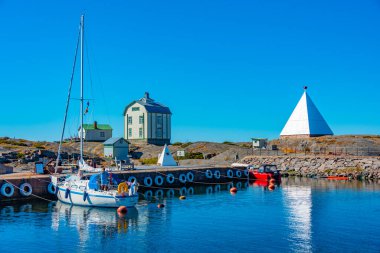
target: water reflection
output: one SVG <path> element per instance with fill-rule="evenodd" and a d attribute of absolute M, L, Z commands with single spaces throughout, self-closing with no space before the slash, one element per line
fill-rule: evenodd
<path fill-rule="evenodd" d="M 310 252 L 312 249 L 311 240 L 312 242 L 311 234 L 312 236 L 312 209 L 311 186 L 296 186 L 286 185 L 282 187 L 283 197 L 283 201 L 284 205 L 288 212 L 287 218 L 290 235 L 288 239 L 291 244 L 291 248 L 298 252 Z"/>
<path fill-rule="evenodd" d="M 52 213 L 52 222 L 51 226 L 54 231 L 58 231 L 60 228 L 71 227 L 75 228 L 77 230 L 80 242 L 86 242 L 94 231 L 103 235 L 103 237 L 109 237 L 119 233 L 127 233 L 130 228 L 137 226 L 138 212 L 136 208 L 130 208 L 125 216 L 119 216 L 114 208 L 91 208 L 87 207 L 73 206 L 57 202 Z"/>

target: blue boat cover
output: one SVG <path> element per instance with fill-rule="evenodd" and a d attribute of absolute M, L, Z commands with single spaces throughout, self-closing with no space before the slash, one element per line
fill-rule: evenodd
<path fill-rule="evenodd" d="M 100 180 L 100 174 L 94 174 L 96 175 L 92 175 L 90 178 L 88 186 L 89 186 L 89 189 L 98 190 L 99 190 L 99 185 L 98 181 Z"/>

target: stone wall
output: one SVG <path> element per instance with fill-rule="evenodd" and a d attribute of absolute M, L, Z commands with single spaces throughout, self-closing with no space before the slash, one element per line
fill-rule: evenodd
<path fill-rule="evenodd" d="M 262 164 L 276 164 L 281 171 L 283 175 L 296 176 L 316 177 L 337 176 L 347 176 L 356 179 L 380 179 L 380 157 L 339 157 L 323 156 L 319 157 L 311 156 L 294 157 L 284 156 L 248 156 L 242 159 L 242 162 L 258 166 Z"/>

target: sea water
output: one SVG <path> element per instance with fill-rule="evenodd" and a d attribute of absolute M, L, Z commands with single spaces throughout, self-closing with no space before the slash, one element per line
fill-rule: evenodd
<path fill-rule="evenodd" d="M 189 252 L 380 252 L 380 185 L 373 182 L 347 181 L 332 181 L 321 179 L 303 179 L 292 178 L 286 179 L 271 192 L 266 185 L 261 183 L 249 184 L 243 182 L 237 185 L 241 189 L 235 194 L 231 194 L 226 185 L 212 185 L 194 188 L 194 195 L 188 195 L 186 200 L 179 200 L 177 192 L 174 197 L 167 198 L 164 190 L 165 198 L 155 197 L 146 199 L 142 196 L 136 208 L 130 209 L 125 217 L 120 217 L 115 209 L 76 207 L 57 202 L 33 201 L 20 204 L 0 204 L 0 252 Z M 158 203 L 166 204 L 164 208 L 157 208 Z"/>

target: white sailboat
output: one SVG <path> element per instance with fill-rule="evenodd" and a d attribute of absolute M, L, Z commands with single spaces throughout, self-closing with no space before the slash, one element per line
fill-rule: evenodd
<path fill-rule="evenodd" d="M 83 158 L 83 114 L 84 116 L 83 105 L 84 100 L 83 93 L 83 74 L 84 30 L 84 17 L 82 14 L 80 25 L 81 64 L 81 81 L 80 116 L 81 120 L 80 143 L 80 150 L 79 171 L 78 175 L 72 175 L 68 177 L 63 181 L 59 180 L 60 176 L 56 175 L 51 175 L 51 180 L 56 189 L 56 193 L 59 200 L 64 203 L 81 206 L 108 207 L 117 207 L 121 206 L 132 207 L 136 205 L 138 201 L 137 185 L 136 181 L 132 183 L 126 182 L 122 182 L 117 185 L 112 185 L 112 179 L 110 180 L 111 184 L 101 190 L 100 187 L 100 181 L 101 174 L 92 174 L 89 179 L 85 179 L 80 172 L 94 172 L 98 170 L 86 164 Z M 63 131 L 61 137 L 60 145 L 58 150 L 57 165 L 58 166 L 60 155 L 61 146 L 63 138 L 68 109 L 68 105 L 70 98 L 71 86 L 70 84 L 68 101 L 65 114 Z"/>

